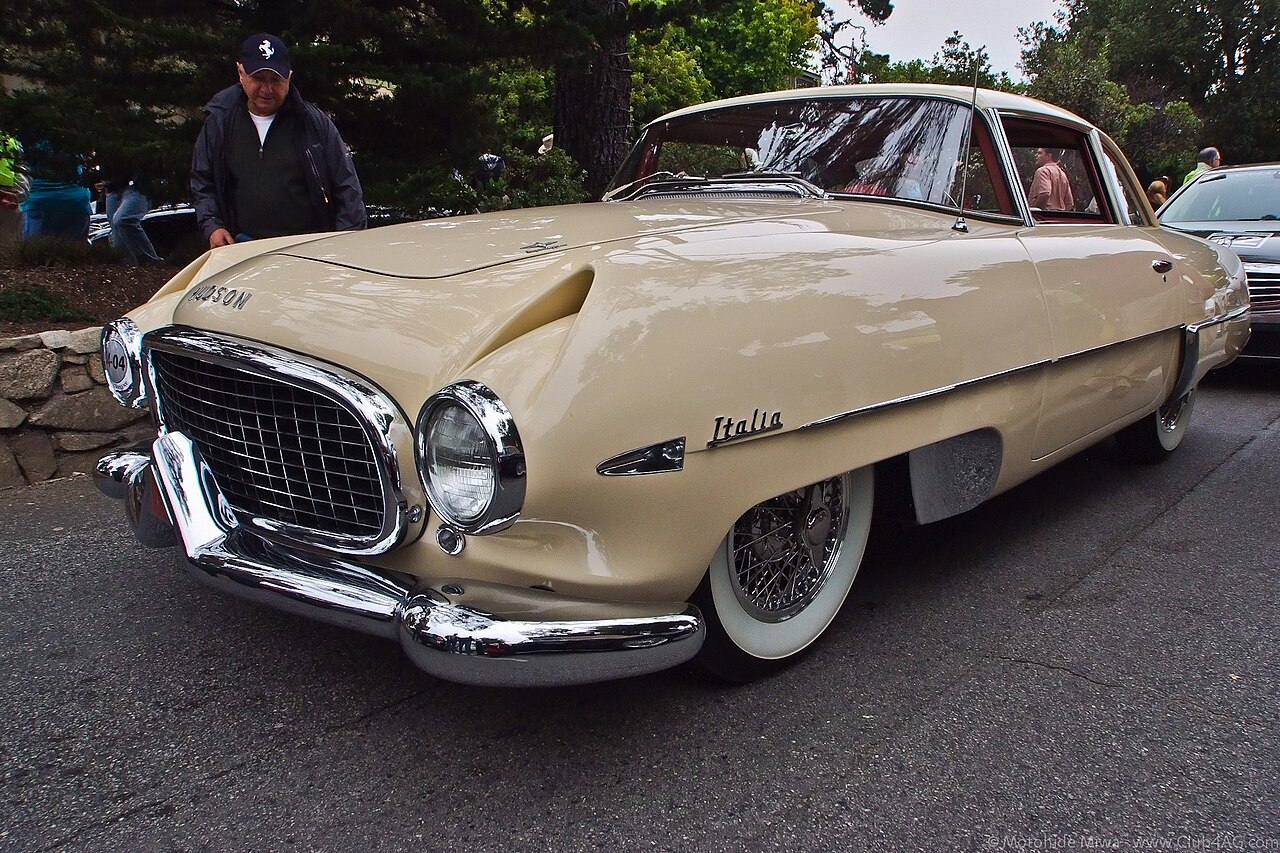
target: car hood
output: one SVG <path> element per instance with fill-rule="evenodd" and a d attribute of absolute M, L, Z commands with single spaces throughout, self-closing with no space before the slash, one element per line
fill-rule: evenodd
<path fill-rule="evenodd" d="M 1210 221 L 1162 223 L 1165 227 L 1204 238 L 1229 247 L 1245 262 L 1268 263 L 1280 263 L 1280 221 L 1260 220 L 1241 221 Z"/>
<path fill-rule="evenodd" d="M 552 207 L 425 221 L 336 236 L 289 249 L 287 254 L 364 271 L 404 278 L 440 278 L 481 270 L 545 254 L 661 234 L 801 214 L 814 217 L 837 209 L 827 203 L 800 200 L 745 204 L 729 202 L 718 204 L 611 203 Z"/>
<path fill-rule="evenodd" d="M 261 342 L 333 363 L 377 383 L 412 414 L 428 395 L 452 380 L 493 376 L 495 360 L 503 361 L 508 379 L 493 387 L 503 396 L 518 393 L 582 401 L 584 388 L 621 387 L 650 393 L 656 381 L 680 401 L 700 400 L 688 415 L 709 424 L 728 392 L 744 357 L 803 374 L 815 348 L 842 348 L 830 357 L 845 362 L 864 357 L 845 348 L 899 346 L 901 357 L 923 362 L 922 350 L 941 340 L 926 329 L 956 321 L 982 288 L 959 288 L 951 301 L 929 298 L 946 282 L 994 269 L 1019 280 L 1035 273 L 1014 240 L 993 241 L 1016 255 L 1001 259 L 982 248 L 984 233 L 1008 234 L 1008 227 L 972 221 L 957 256 L 954 214 L 883 203 L 763 202 L 688 207 L 674 200 L 639 204 L 589 204 L 381 228 L 361 233 L 278 243 L 259 255 L 222 262 L 218 249 L 206 263 L 221 268 L 134 315 L 144 330 L 171 323 Z M 1044 341 L 1018 331 L 1013 345 L 980 352 L 964 348 L 934 360 L 919 384 L 938 388 L 963 375 L 990 375 L 1044 356 Z M 857 399 L 879 397 L 888 378 L 838 375 L 832 381 L 851 384 Z M 825 396 L 810 394 L 787 413 L 789 426 L 829 409 Z M 923 309 L 904 318 L 892 307 L 905 291 Z M 866 333 L 844 338 L 835 331 L 866 316 Z M 661 362 L 660 376 L 648 375 L 654 358 Z M 946 317 L 926 322 L 926 312 Z"/>

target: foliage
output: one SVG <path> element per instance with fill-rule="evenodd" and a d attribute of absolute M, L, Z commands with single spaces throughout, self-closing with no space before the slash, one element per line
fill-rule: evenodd
<path fill-rule="evenodd" d="M 72 305 L 60 294 L 53 292 L 43 285 L 24 285 L 0 291 L 0 321 L 13 322 L 33 322 L 38 321 L 61 322 L 77 322 L 93 319 L 88 314 Z"/>
<path fill-rule="evenodd" d="M 673 25 L 667 25 L 656 31 L 632 34 L 630 51 L 632 70 L 632 124 L 634 130 L 666 113 L 682 107 L 716 98 L 716 92 L 699 62 L 701 51 L 697 45 L 691 44 L 686 31 Z"/>
<path fill-rule="evenodd" d="M 694 16 L 684 28 L 686 49 L 695 48 L 699 66 L 718 97 L 727 97 L 784 88 L 797 69 L 803 67 L 810 52 L 817 47 L 818 24 L 812 3 L 807 0 L 738 0 L 715 14 Z"/>
<path fill-rule="evenodd" d="M 959 31 L 953 31 L 929 63 L 917 59 L 905 62 L 893 62 L 888 55 L 863 51 L 851 72 L 850 82 L 868 83 L 909 82 L 972 86 L 976 83 L 979 87 L 1004 91 L 1019 91 L 1024 87 L 1013 82 L 1006 72 L 995 73 L 992 68 L 989 54 L 985 48 L 973 49 Z"/>
<path fill-rule="evenodd" d="M 1219 0 L 1213 3 L 1170 0 L 1069 0 L 1056 25 L 1024 31 L 1023 61 L 1034 93 L 1046 95 L 1066 89 L 1082 102 L 1064 104 L 1088 115 L 1087 109 L 1097 109 L 1112 126 L 1103 127 L 1124 141 L 1130 157 L 1154 171 L 1180 175 L 1193 165 L 1197 149 L 1213 143 L 1222 149 L 1228 163 L 1280 159 L 1280 0 Z M 1088 90 L 1105 82 L 1109 91 L 1090 94 Z"/>

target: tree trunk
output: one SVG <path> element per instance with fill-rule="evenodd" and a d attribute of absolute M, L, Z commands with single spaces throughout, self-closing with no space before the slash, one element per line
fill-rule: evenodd
<path fill-rule="evenodd" d="M 598 199 L 625 158 L 629 147 L 630 123 L 631 74 L 627 49 L 627 37 L 621 22 L 626 12 L 627 0 L 590 0 L 603 22 L 594 44 L 584 54 L 567 57 L 556 64 L 554 115 L 555 145 L 573 157 L 587 171 L 586 188 L 592 199 Z"/>

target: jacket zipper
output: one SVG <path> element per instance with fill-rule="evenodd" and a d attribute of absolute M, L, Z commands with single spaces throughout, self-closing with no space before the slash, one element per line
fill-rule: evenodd
<path fill-rule="evenodd" d="M 323 200 L 326 205 L 330 205 L 330 200 L 327 193 L 327 190 L 320 175 L 310 148 L 308 147 L 305 151 L 309 164 L 322 195 Z"/>

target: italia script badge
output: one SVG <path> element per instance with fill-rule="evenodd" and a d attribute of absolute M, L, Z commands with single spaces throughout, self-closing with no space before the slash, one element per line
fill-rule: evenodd
<path fill-rule="evenodd" d="M 252 296 L 252 290 L 232 288 L 208 284 L 192 288 L 185 297 L 185 301 L 192 302 L 202 302 L 215 305 L 220 305 L 241 311 Z"/>
<path fill-rule="evenodd" d="M 718 416 L 715 420 L 712 439 L 706 443 L 709 448 L 728 442 L 783 428 L 783 423 L 780 412 L 770 412 L 766 410 L 755 409 L 751 418 L 736 419 L 731 416 Z"/>

